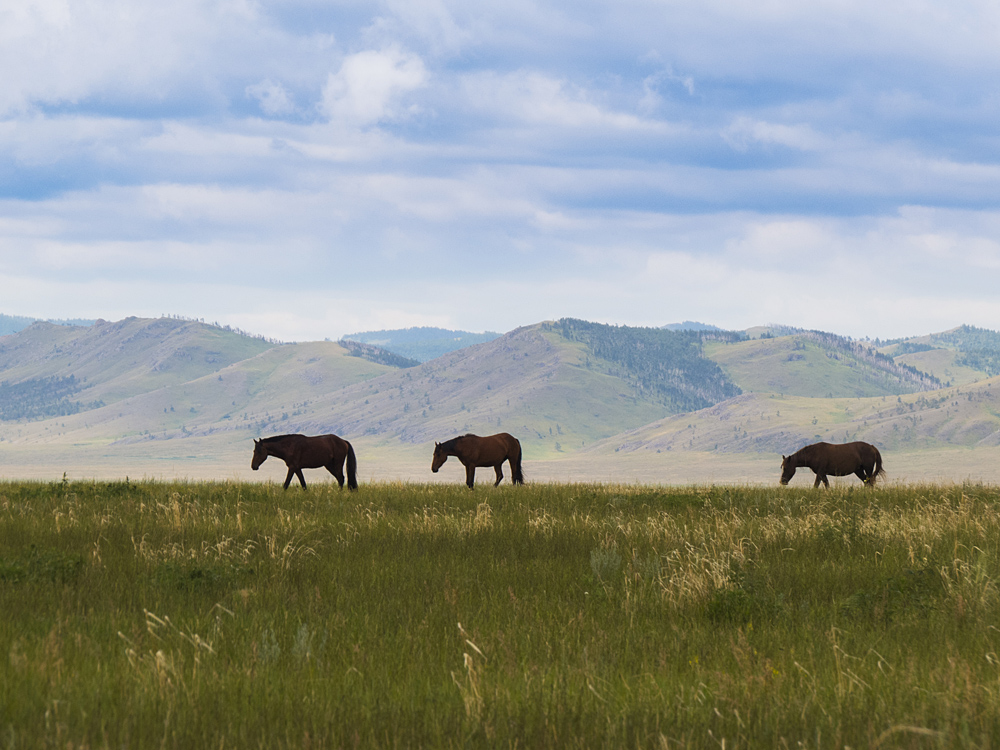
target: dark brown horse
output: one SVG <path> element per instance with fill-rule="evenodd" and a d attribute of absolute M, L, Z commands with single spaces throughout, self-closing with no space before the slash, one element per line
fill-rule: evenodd
<path fill-rule="evenodd" d="M 521 447 L 519 441 L 508 433 L 500 433 L 486 437 L 468 434 L 435 445 L 431 469 L 435 474 L 450 456 L 456 456 L 466 468 L 466 483 L 470 489 L 474 486 L 475 471 L 477 467 L 494 467 L 496 474 L 495 487 L 503 480 L 502 463 L 509 460 L 513 484 L 523 484 L 524 480 L 521 464 Z"/>
<path fill-rule="evenodd" d="M 857 475 L 867 486 L 874 486 L 877 478 L 885 475 L 880 453 L 873 445 L 863 442 L 855 442 L 844 444 L 834 444 L 819 442 L 805 447 L 787 457 L 783 456 L 782 466 L 781 485 L 787 485 L 798 467 L 806 467 L 814 471 L 816 475 L 814 487 L 819 487 L 820 482 L 829 487 L 828 475 L 838 476 Z"/>
<path fill-rule="evenodd" d="M 283 486 L 286 491 L 293 477 L 297 476 L 303 489 L 307 487 L 302 472 L 302 468 L 316 468 L 325 467 L 337 480 L 340 486 L 344 486 L 344 477 L 343 468 L 346 460 L 348 489 L 354 490 L 358 487 L 356 475 L 357 465 L 354 449 L 349 442 L 335 435 L 307 436 L 299 434 L 288 434 L 254 440 L 254 450 L 251 467 L 255 472 L 268 456 L 274 456 L 283 460 L 288 465 L 288 472 Z"/>

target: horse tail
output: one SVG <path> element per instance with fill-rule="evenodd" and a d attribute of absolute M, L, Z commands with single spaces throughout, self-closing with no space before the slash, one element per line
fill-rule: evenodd
<path fill-rule="evenodd" d="M 355 453 L 352 445 L 347 441 L 347 448 L 348 448 L 346 465 L 347 471 L 347 482 L 349 490 L 355 490 L 358 488 L 357 475 L 357 462 Z"/>
<path fill-rule="evenodd" d="M 522 456 L 520 443 L 515 439 L 514 441 L 516 453 L 515 460 L 511 460 L 512 468 L 512 483 L 516 485 L 520 484 L 524 485 L 524 477 L 522 467 Z"/>
<path fill-rule="evenodd" d="M 872 486 L 874 485 L 878 477 L 885 477 L 886 473 L 883 467 L 882 460 L 880 453 L 876 447 L 872 446 L 872 449 L 874 453 L 875 461 L 875 466 L 874 471 L 868 480 Z"/>

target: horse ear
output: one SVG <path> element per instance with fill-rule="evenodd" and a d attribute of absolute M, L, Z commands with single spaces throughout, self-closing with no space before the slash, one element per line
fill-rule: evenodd
<path fill-rule="evenodd" d="M 254 444 L 256 445 L 260 443 L 259 439 L 254 439 Z"/>

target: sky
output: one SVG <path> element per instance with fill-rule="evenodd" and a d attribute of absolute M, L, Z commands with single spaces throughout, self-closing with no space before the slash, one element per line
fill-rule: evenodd
<path fill-rule="evenodd" d="M 695 320 L 733 329 L 777 323 L 872 339 L 917 335 L 969 324 L 1000 330 L 1000 4 L 991 1 L 729 0 L 476 0 L 342 0 L 3 0 L 0 11 L 0 313 L 45 318 L 105 318 L 172 315 L 206 319 L 286 341 L 333 339 L 352 332 L 423 325 L 498 332 L 565 316 L 628 326 Z"/>

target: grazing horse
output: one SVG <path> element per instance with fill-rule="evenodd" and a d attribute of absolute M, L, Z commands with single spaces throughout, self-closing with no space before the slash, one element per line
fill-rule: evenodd
<path fill-rule="evenodd" d="M 844 444 L 834 444 L 819 442 L 805 447 L 787 457 L 783 456 L 780 485 L 787 485 L 798 467 L 806 467 L 814 471 L 816 475 L 814 487 L 819 487 L 820 482 L 829 487 L 828 475 L 838 476 L 857 475 L 867 486 L 874 486 L 877 478 L 885 475 L 880 453 L 873 445 L 863 442 L 855 442 Z"/>
<path fill-rule="evenodd" d="M 509 461 L 512 474 L 512 481 L 515 485 L 524 483 L 521 462 L 521 447 L 519 441 L 508 433 L 501 433 L 486 437 L 469 434 L 451 439 L 441 443 L 436 443 L 431 468 L 435 474 L 450 456 L 456 456 L 466 468 L 466 483 L 470 489 L 474 486 L 475 471 L 477 467 L 494 467 L 496 474 L 495 488 L 503 478 L 502 465 L 504 461 Z"/>
<path fill-rule="evenodd" d="M 255 472 L 269 455 L 284 460 L 288 467 L 288 471 L 283 487 L 287 491 L 293 476 L 297 476 L 303 489 L 307 487 L 302 472 L 302 468 L 316 468 L 325 467 L 337 480 L 340 486 L 344 486 L 344 477 L 343 468 L 346 460 L 348 489 L 354 490 L 358 487 L 356 475 L 357 463 L 354 449 L 349 442 L 335 435 L 307 436 L 299 434 L 287 434 L 255 440 L 251 467 Z"/>

